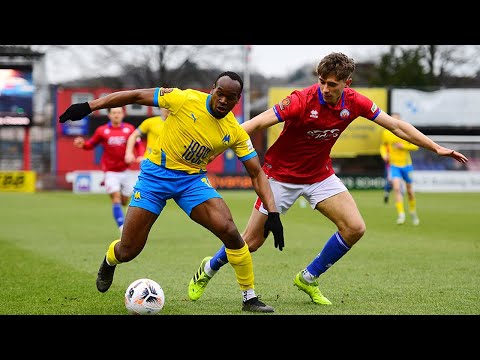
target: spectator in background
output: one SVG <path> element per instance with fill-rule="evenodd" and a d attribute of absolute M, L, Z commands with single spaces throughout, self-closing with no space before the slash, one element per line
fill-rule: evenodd
<path fill-rule="evenodd" d="M 164 126 L 164 122 L 169 114 L 169 110 L 165 108 L 160 108 L 160 115 L 151 117 L 144 120 L 142 122 L 128 138 L 127 143 L 125 155 L 125 162 L 129 164 L 135 161 L 140 161 L 147 157 L 152 151 L 153 146 L 158 136 L 161 132 Z M 134 147 L 138 140 L 143 138 L 146 137 L 146 150 L 143 156 L 144 157 L 136 158 L 134 152 Z"/>
<path fill-rule="evenodd" d="M 395 135 L 386 128 L 382 134 L 382 145 L 385 156 L 381 154 L 385 161 L 389 163 L 392 186 L 395 196 L 395 205 L 397 213 L 397 224 L 401 225 L 405 223 L 406 219 L 405 213 L 404 198 L 402 190 L 404 184 L 408 200 L 408 208 L 412 221 L 413 225 L 419 225 L 420 221 L 417 212 L 415 192 L 414 193 L 412 174 L 413 170 L 413 166 L 410 152 L 417 151 L 419 147 Z M 396 119 L 402 119 L 399 113 L 395 112 L 390 115 Z"/>
<path fill-rule="evenodd" d="M 125 154 L 127 141 L 130 135 L 135 131 L 135 127 L 131 124 L 124 121 L 125 114 L 122 107 L 108 108 L 108 113 L 109 123 L 98 127 L 90 139 L 86 140 L 82 137 L 76 137 L 73 142 L 74 147 L 86 150 L 91 150 L 98 146 L 103 146 L 103 152 L 101 162 L 101 167 L 105 174 L 104 181 L 106 191 L 111 199 L 113 217 L 121 234 L 124 222 L 124 211 L 122 207 L 127 205 L 133 192 L 133 187 L 137 179 L 128 172 L 129 165 L 125 161 Z M 144 154 L 144 147 L 139 138 L 135 145 L 137 154 Z"/>

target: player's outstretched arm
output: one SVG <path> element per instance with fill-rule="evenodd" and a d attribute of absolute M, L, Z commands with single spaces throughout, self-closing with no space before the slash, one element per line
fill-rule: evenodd
<path fill-rule="evenodd" d="M 80 120 L 92 112 L 97 110 L 124 106 L 130 104 L 135 104 L 151 106 L 154 106 L 154 96 L 156 88 L 149 89 L 141 89 L 118 91 L 97 99 L 92 100 L 88 102 L 72 104 L 59 118 L 60 123 L 63 123 L 69 120 L 75 121 Z"/>
<path fill-rule="evenodd" d="M 132 132 L 127 140 L 126 146 L 125 157 L 124 159 L 127 164 L 129 164 L 135 161 L 136 157 L 134 153 L 134 148 L 137 141 L 141 136 L 140 130 L 136 129 Z"/>
<path fill-rule="evenodd" d="M 452 149 L 441 146 L 440 145 L 436 152 L 437 152 L 438 155 L 442 156 L 451 157 L 458 161 L 459 162 L 464 163 L 468 162 L 468 158 L 464 155 L 463 154 Z"/>
<path fill-rule="evenodd" d="M 459 162 L 464 163 L 468 162 L 468 158 L 463 154 L 452 149 L 447 148 L 440 145 L 435 142 L 416 128 L 411 124 L 403 120 L 397 119 L 382 111 L 375 120 L 375 122 L 387 129 L 399 137 L 411 143 L 436 153 L 441 156 L 451 157 Z"/>
<path fill-rule="evenodd" d="M 280 123 L 272 108 L 270 108 L 249 120 L 241 124 L 241 125 L 249 135 L 253 134 L 255 131 L 267 128 L 271 126 Z"/>

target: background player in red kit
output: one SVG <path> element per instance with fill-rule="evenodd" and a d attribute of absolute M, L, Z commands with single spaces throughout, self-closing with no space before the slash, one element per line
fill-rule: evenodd
<path fill-rule="evenodd" d="M 130 165 L 125 162 L 125 151 L 128 138 L 136 128 L 132 124 L 124 122 L 124 111 L 122 107 L 108 109 L 108 117 L 110 121 L 106 124 L 98 127 L 91 138 L 87 141 L 82 137 L 76 137 L 73 142 L 76 147 L 86 150 L 91 150 L 99 145 L 103 146 L 103 152 L 101 162 L 102 169 L 105 173 L 105 177 L 104 181 L 106 190 L 111 199 L 113 216 L 118 227 L 121 233 L 123 228 L 124 218 L 124 212 L 122 207 L 127 205 L 133 192 L 133 187 L 137 178 L 127 171 Z M 143 143 L 137 140 L 136 147 L 136 153 L 142 155 L 145 149 Z"/>
<path fill-rule="evenodd" d="M 330 268 L 351 249 L 364 234 L 366 230 L 366 226 L 353 198 L 345 186 L 335 174 L 330 155 L 333 146 L 341 134 L 351 122 L 360 116 L 373 121 L 401 138 L 442 156 L 448 156 L 464 164 L 468 160 L 463 154 L 441 146 L 430 139 L 409 123 L 392 117 L 380 109 L 367 97 L 350 88 L 355 67 L 354 60 L 341 53 L 331 53 L 322 59 L 317 66 L 318 83 L 303 89 L 294 91 L 278 104 L 241 125 L 249 135 L 258 130 L 283 122 L 284 128 L 278 138 L 266 152 L 263 168 L 269 180 L 274 196 L 277 209 L 281 214 L 285 214 L 298 198 L 303 196 L 311 206 L 333 222 L 338 229 L 326 242 L 321 252 L 315 256 L 308 266 L 296 274 L 294 285 L 307 294 L 315 304 L 332 304 L 320 291 L 318 285 L 319 276 Z M 198 301 L 210 279 L 226 262 L 225 250 L 221 248 L 214 256 L 204 258 L 189 284 L 189 298 Z M 256 251 L 265 241 L 268 235 L 263 230 L 267 216 L 261 200 L 257 199 L 242 237 L 248 245 L 250 252 Z M 282 251 L 282 243 L 274 245 Z"/>

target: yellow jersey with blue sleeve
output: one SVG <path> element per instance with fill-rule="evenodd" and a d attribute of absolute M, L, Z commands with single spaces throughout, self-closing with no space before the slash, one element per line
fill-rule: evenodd
<path fill-rule="evenodd" d="M 210 107 L 210 94 L 192 89 L 183 90 L 176 88 L 156 88 L 154 98 L 154 106 L 163 107 L 170 111 L 169 117 L 164 123 L 164 127 L 161 134 L 157 138 L 148 159 L 154 163 L 168 169 L 181 171 L 191 174 L 206 173 L 206 167 L 211 156 L 219 154 L 229 148 L 233 150 L 239 160 L 243 162 L 257 155 L 249 136 L 239 123 L 231 111 L 224 118 L 218 119 L 212 115 Z"/>
<path fill-rule="evenodd" d="M 412 151 L 417 151 L 419 147 L 405 140 L 400 138 L 387 129 L 382 132 L 382 146 L 380 152 L 384 151 L 388 152 L 389 156 L 389 161 L 390 165 L 398 167 L 404 167 L 412 164 L 412 161 L 410 153 Z M 398 148 L 392 145 L 395 143 L 400 143 L 403 145 L 402 148 Z"/>
<path fill-rule="evenodd" d="M 162 130 L 164 125 L 164 121 L 161 116 L 155 116 L 145 119 L 141 123 L 136 129 L 143 135 L 141 136 L 146 136 L 146 150 L 143 157 L 147 157 L 152 151 L 152 149 L 158 136 Z"/>

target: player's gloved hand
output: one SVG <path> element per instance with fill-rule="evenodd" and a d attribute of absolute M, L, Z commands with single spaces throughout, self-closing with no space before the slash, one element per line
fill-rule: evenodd
<path fill-rule="evenodd" d="M 89 115 L 92 111 L 87 101 L 83 103 L 79 103 L 73 104 L 59 117 L 59 123 L 63 123 L 69 120 L 75 121 L 83 119 L 85 116 Z"/>
<path fill-rule="evenodd" d="M 268 218 L 265 224 L 264 229 L 264 238 L 267 238 L 270 231 L 273 233 L 274 238 L 274 242 L 275 248 L 279 248 L 280 251 L 282 251 L 284 246 L 284 239 L 283 226 L 280 219 L 280 214 L 277 212 L 268 212 Z"/>

